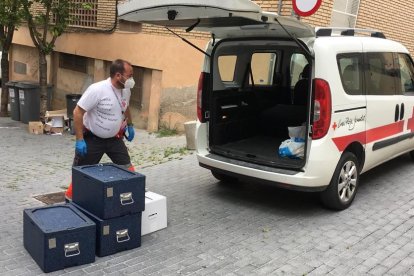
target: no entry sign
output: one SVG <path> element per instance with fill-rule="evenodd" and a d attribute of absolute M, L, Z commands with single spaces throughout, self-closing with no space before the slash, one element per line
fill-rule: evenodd
<path fill-rule="evenodd" d="M 300 16 L 309 16 L 315 13 L 319 8 L 322 2 L 322 0 L 292 0 L 293 2 L 293 8 L 296 14 Z"/>

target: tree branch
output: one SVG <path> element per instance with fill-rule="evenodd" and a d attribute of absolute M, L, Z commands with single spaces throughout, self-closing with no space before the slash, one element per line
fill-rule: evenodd
<path fill-rule="evenodd" d="M 47 42 L 48 22 L 52 19 L 50 19 L 51 3 L 52 1 L 46 4 L 46 10 L 43 27 L 43 40 L 42 42 L 45 47 L 47 43 Z"/>
<path fill-rule="evenodd" d="M 38 35 L 36 35 L 36 28 L 34 24 L 33 20 L 32 18 L 28 20 L 28 24 L 29 32 L 33 42 L 36 47 L 37 48 L 41 48 L 41 47 L 38 41 Z"/>
<path fill-rule="evenodd" d="M 29 4 L 28 2 L 24 2 L 23 8 L 26 15 L 27 23 L 29 31 L 29 33 L 34 44 L 36 48 L 41 49 L 41 45 L 39 43 L 40 38 L 39 37 L 37 33 L 37 31 L 35 23 L 34 23 L 32 14 L 30 12 L 29 7 L 30 9 Z"/>

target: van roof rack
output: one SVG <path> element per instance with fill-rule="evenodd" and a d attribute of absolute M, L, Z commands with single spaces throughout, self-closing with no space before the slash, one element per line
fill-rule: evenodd
<path fill-rule="evenodd" d="M 331 27 L 322 27 L 316 29 L 316 35 L 317 37 L 326 36 L 355 36 L 356 33 L 360 33 L 369 34 L 371 37 L 386 38 L 384 34 L 383 33 L 376 30 L 370 29 L 351 28 Z"/>

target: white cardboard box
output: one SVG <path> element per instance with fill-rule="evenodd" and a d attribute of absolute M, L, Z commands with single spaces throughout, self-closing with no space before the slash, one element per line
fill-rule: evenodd
<path fill-rule="evenodd" d="M 54 134 L 59 133 L 59 134 L 63 133 L 65 125 L 65 121 L 69 118 L 67 118 L 66 109 L 61 109 L 63 110 L 46 111 L 45 116 L 45 132 L 56 133 Z"/>
<path fill-rule="evenodd" d="M 142 212 L 142 216 L 141 235 L 145 235 L 159 230 L 167 227 L 167 206 L 166 197 L 149 191 L 145 193 L 145 211 Z"/>

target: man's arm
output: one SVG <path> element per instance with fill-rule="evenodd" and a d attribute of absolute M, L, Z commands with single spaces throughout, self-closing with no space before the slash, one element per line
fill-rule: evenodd
<path fill-rule="evenodd" d="M 125 111 L 125 116 L 127 121 L 127 125 L 133 125 L 132 119 L 130 111 L 129 106 L 128 106 Z"/>
<path fill-rule="evenodd" d="M 84 129 L 83 122 L 83 116 L 86 111 L 77 105 L 74 110 L 73 112 L 74 122 L 75 132 L 76 136 L 76 140 L 83 140 L 83 127 Z"/>

